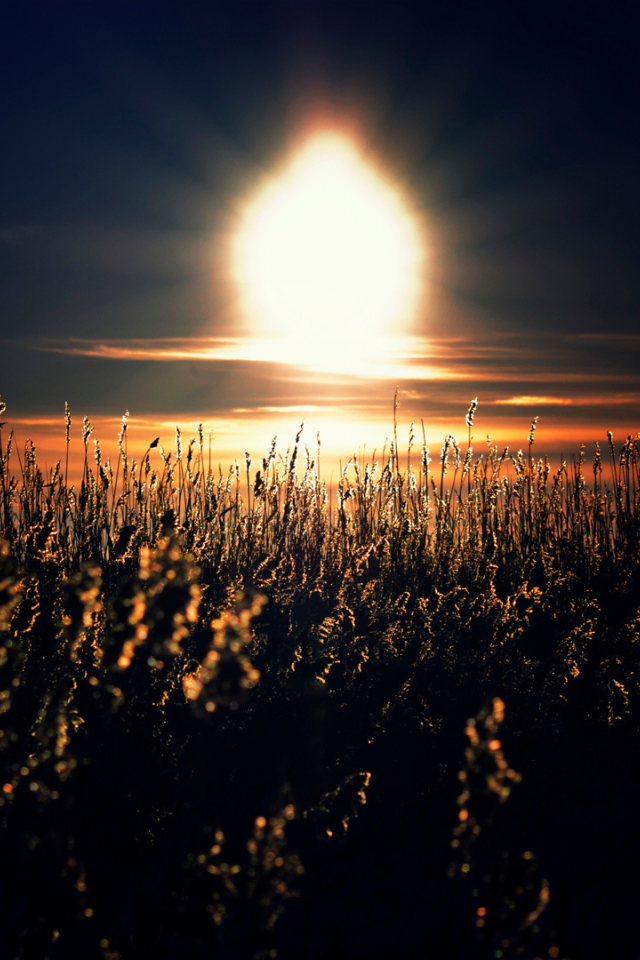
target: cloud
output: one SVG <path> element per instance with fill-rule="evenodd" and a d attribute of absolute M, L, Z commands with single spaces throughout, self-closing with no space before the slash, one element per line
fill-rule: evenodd
<path fill-rule="evenodd" d="M 569 398 L 563 398 L 544 396 L 525 396 L 527 395 L 494 400 L 494 403 L 501 405 L 516 405 L 520 406 L 541 405 L 572 405 L 575 401 Z"/>
<path fill-rule="evenodd" d="M 319 335 L 313 338 L 252 338 L 248 337 L 99 340 L 78 339 L 33 341 L 31 345 L 38 350 L 75 356 L 82 356 L 123 361 L 166 361 L 228 362 L 235 361 L 286 366 L 293 372 L 297 369 L 309 369 L 324 373 L 376 379 L 400 379 L 407 375 L 406 364 L 411 366 L 411 376 L 421 379 L 454 379 L 464 374 L 451 367 L 426 362 L 434 356 L 431 343 L 420 338 L 402 337 L 381 337 L 350 341 L 346 337 L 338 343 L 324 341 Z"/>
<path fill-rule="evenodd" d="M 630 393 L 626 394 L 604 394 L 579 397 L 575 398 L 531 395 L 518 396 L 494 400 L 493 403 L 499 405 L 530 406 L 591 406 L 596 407 L 606 405 L 626 405 L 640 402 L 640 393 Z"/>
<path fill-rule="evenodd" d="M 252 408 L 242 407 L 232 408 L 231 413 L 236 414 L 243 414 L 252 415 L 266 413 L 301 413 L 305 414 L 323 412 L 328 412 L 337 408 L 324 406 L 307 404 L 306 405 L 257 406 Z"/>
<path fill-rule="evenodd" d="M 614 335 L 603 337 L 557 333 L 476 333 L 471 336 L 369 338 L 367 344 L 346 341 L 338 345 L 322 342 L 321 332 L 305 340 L 242 337 L 48 338 L 14 341 L 14 357 L 20 347 L 32 371 L 27 394 L 19 377 L 8 370 L 12 411 L 49 414 L 53 383 L 57 404 L 68 399 L 73 408 L 102 415 L 127 407 L 148 420 L 142 441 L 148 443 L 147 433 L 171 431 L 171 423 L 211 422 L 219 445 L 229 452 L 236 446 L 257 449 L 274 433 L 286 436 L 305 418 L 313 435 L 317 429 L 349 452 L 354 442 L 371 444 L 388 433 L 396 386 L 400 391 L 400 416 L 404 424 L 424 422 L 429 443 L 451 431 L 465 432 L 464 420 L 471 398 L 477 395 L 480 403 L 475 425 L 479 435 L 490 432 L 495 441 L 525 443 L 532 415 L 541 415 L 541 435 L 567 449 L 565 443 L 606 435 L 606 429 L 633 434 L 638 428 L 640 336 Z M 118 433 L 105 422 L 105 433 Z M 102 388 L 91 395 L 94 383 Z"/>

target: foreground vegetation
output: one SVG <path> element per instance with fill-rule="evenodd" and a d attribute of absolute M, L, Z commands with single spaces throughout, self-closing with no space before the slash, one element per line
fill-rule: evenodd
<path fill-rule="evenodd" d="M 45 477 L 30 443 L 22 453 L 0 434 L 0 673 L 1 953 L 8 958 L 317 958 L 636 957 L 635 894 L 640 845 L 634 817 L 638 785 L 640 628 L 640 436 L 606 446 L 609 480 L 604 480 L 601 449 L 556 471 L 534 455 L 534 421 L 523 453 L 470 449 L 476 401 L 467 413 L 468 443 L 448 437 L 434 464 L 412 435 L 401 458 L 396 434 L 377 465 L 350 461 L 339 479 L 334 504 L 320 473 L 320 444 L 311 453 L 302 443 L 302 430 L 283 457 L 274 444 L 256 468 L 249 454 L 225 476 L 213 473 L 202 433 L 166 454 L 155 440 L 139 464 L 127 455 L 127 417 L 123 418 L 117 465 L 104 462 L 88 421 L 83 422 L 84 474 L 79 487 L 66 483 L 71 420 L 67 411 L 67 457 Z"/>

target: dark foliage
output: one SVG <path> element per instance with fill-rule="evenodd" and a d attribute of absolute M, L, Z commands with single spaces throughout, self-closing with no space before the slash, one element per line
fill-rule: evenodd
<path fill-rule="evenodd" d="M 297 465 L 300 436 L 282 460 L 272 448 L 253 481 L 250 462 L 217 479 L 206 469 L 202 435 L 162 459 L 159 473 L 150 466 L 151 446 L 140 465 L 128 460 L 124 418 L 118 468 L 87 458 L 79 492 L 68 486 L 59 465 L 45 479 L 28 444 L 17 479 L 10 470 L 11 442 L 1 448 L 0 497 L 1 955 L 9 960 L 260 958 L 342 958 L 635 957 L 638 839 L 634 817 L 638 785 L 640 600 L 638 437 L 612 449 L 611 481 L 604 483 L 598 448 L 588 483 L 584 458 L 551 477 L 548 462 L 525 455 L 461 453 L 454 437 L 445 440 L 437 479 L 424 449 L 417 468 L 401 469 L 396 445 L 381 467 L 351 462 L 340 479 L 333 514 L 314 458 Z M 92 430 L 84 421 L 85 450 Z"/>

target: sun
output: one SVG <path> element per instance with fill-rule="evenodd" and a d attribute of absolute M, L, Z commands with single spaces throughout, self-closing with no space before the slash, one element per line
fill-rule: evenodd
<path fill-rule="evenodd" d="M 423 252 L 417 224 L 404 208 L 400 195 L 360 158 L 354 146 L 344 137 L 324 133 L 310 140 L 280 177 L 273 180 L 246 208 L 234 239 L 233 270 L 239 287 L 243 315 L 255 332 L 297 341 L 320 342 L 330 345 L 345 339 L 357 341 L 397 333 L 413 320 L 421 291 Z"/>

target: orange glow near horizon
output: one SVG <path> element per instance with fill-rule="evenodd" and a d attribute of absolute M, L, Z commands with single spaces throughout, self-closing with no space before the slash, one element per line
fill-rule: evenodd
<path fill-rule="evenodd" d="M 362 418 L 354 417 L 354 411 L 336 405 L 325 407 L 300 404 L 229 410 L 202 423 L 204 469 L 210 466 L 215 476 L 226 475 L 237 461 L 244 478 L 244 450 L 252 456 L 252 477 L 261 466 L 261 458 L 267 454 L 273 438 L 277 436 L 277 452 L 282 456 L 291 448 L 302 420 L 306 420 L 300 443 L 299 473 L 304 472 L 306 449 L 313 459 L 317 454 L 317 435 L 321 441 L 321 478 L 334 488 L 343 467 L 355 455 L 360 465 L 376 461 L 381 467 L 389 455 L 393 429 L 392 409 L 375 408 Z M 556 470 L 560 456 L 570 460 L 585 443 L 587 459 L 593 454 L 595 440 L 607 451 L 607 430 L 613 425 L 618 446 L 625 436 L 638 431 L 600 419 L 595 423 L 574 424 L 568 414 L 555 422 L 541 417 L 536 430 L 533 454 L 535 459 L 549 455 Z M 1 433 L 5 447 L 11 429 L 15 430 L 10 471 L 20 477 L 25 441 L 34 440 L 38 464 L 46 480 L 57 461 L 64 472 L 66 448 L 63 417 L 37 416 L 11 420 Z M 519 449 L 527 450 L 531 416 L 505 417 L 488 405 L 474 424 L 472 444 L 475 457 L 486 453 L 490 444 L 509 449 L 513 456 Z M 150 451 L 151 469 L 161 473 L 164 466 L 159 447 L 176 461 L 176 421 L 147 416 L 132 416 L 128 423 L 127 440 L 128 455 L 139 464 L 155 438 L 160 437 L 160 446 Z M 123 422 L 115 417 L 90 416 L 93 431 L 86 448 L 88 464 L 94 471 L 97 439 L 103 464 L 109 458 L 114 471 L 119 457 L 117 438 Z M 445 437 L 453 432 L 464 451 L 467 444 L 467 430 L 462 416 L 453 419 L 435 415 L 424 422 L 425 437 L 435 474 L 440 470 L 439 453 Z M 414 442 L 411 464 L 418 470 L 423 441 L 419 408 L 412 408 L 403 399 L 403 412 L 397 428 L 402 466 L 408 465 L 410 425 L 414 420 Z M 84 470 L 85 448 L 81 439 L 82 421 L 74 416 L 69 449 L 69 482 L 79 484 Z M 183 458 L 187 455 L 190 442 L 194 440 L 194 455 L 199 456 L 199 421 L 183 416 L 179 422 Z"/>
<path fill-rule="evenodd" d="M 371 168 L 366 165 L 348 139 L 331 134 L 312 137 L 281 176 L 275 179 L 247 205 L 233 244 L 233 273 L 240 290 L 241 310 L 256 336 L 276 336 L 287 346 L 287 360 L 313 358 L 325 370 L 336 365 L 347 344 L 358 345 L 358 359 L 369 363 L 382 350 L 385 337 L 406 331 L 414 321 L 423 291 L 423 245 L 416 223 L 404 208 L 401 197 Z"/>

